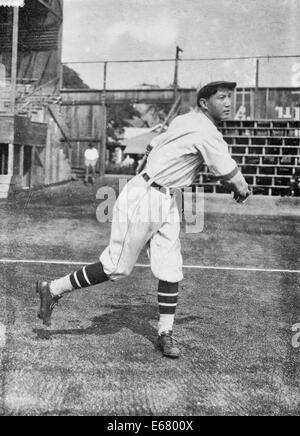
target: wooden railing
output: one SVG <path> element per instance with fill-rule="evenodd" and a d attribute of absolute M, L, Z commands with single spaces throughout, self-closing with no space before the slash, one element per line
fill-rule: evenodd
<path fill-rule="evenodd" d="M 37 88 L 34 80 L 23 80 L 22 83 L 17 83 L 16 95 L 15 114 L 25 116 L 31 118 L 32 114 L 35 114 L 39 111 L 43 111 L 46 106 L 58 103 L 60 102 L 60 96 L 52 93 L 51 89 L 47 88 L 48 83 Z M 0 81 L 0 115 L 12 115 L 12 103 L 11 99 L 12 89 L 9 79 L 5 81 Z M 50 81 L 54 82 L 55 80 Z"/>

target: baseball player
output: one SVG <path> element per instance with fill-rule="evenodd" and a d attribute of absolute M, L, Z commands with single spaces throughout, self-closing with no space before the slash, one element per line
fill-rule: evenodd
<path fill-rule="evenodd" d="M 179 284 L 183 279 L 183 265 L 179 235 L 180 231 L 180 219 L 174 191 L 191 185 L 202 165 L 206 163 L 215 177 L 232 186 L 237 202 L 244 202 L 250 194 L 249 188 L 236 163 L 230 156 L 227 145 L 217 127 L 218 123 L 228 118 L 231 111 L 231 95 L 237 83 L 221 82 L 213 82 L 200 89 L 197 95 L 198 110 L 175 118 L 166 132 L 154 138 L 147 150 L 148 158 L 145 168 L 127 184 L 121 193 L 114 207 L 110 241 L 97 263 L 86 266 L 78 271 L 50 283 L 39 281 L 36 290 L 40 298 L 40 308 L 38 316 L 46 326 L 50 326 L 52 311 L 64 294 L 108 281 L 115 281 L 127 276 L 131 273 L 142 249 L 147 245 L 153 274 L 159 280 L 158 289 L 159 320 L 158 327 L 158 344 L 164 356 L 178 359 L 180 351 L 173 336 L 173 327 L 179 292 Z"/>

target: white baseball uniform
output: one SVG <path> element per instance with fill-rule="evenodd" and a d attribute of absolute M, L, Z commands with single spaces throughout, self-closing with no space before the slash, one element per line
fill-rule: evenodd
<path fill-rule="evenodd" d="M 110 243 L 99 259 L 105 272 L 111 280 L 116 280 L 130 274 L 143 248 L 148 244 L 148 251 L 154 276 L 160 280 L 172 283 L 180 282 L 183 278 L 181 248 L 179 237 L 180 231 L 180 219 L 175 197 L 168 190 L 172 188 L 183 188 L 191 185 L 201 167 L 206 163 L 213 175 L 221 179 L 229 179 L 239 172 L 236 162 L 230 156 L 227 145 L 217 127 L 202 112 L 192 112 L 175 118 L 166 132 L 155 138 L 151 143 L 152 150 L 149 155 L 146 167 L 143 173 L 133 178 L 122 191 L 114 207 Z M 162 192 L 151 186 L 153 182 L 168 189 Z M 145 172 L 150 177 L 147 182 L 143 176 Z"/>
<path fill-rule="evenodd" d="M 97 163 L 99 156 L 99 154 L 96 148 L 88 148 L 85 152 L 84 156 L 85 158 L 85 166 L 90 166 L 95 167 Z"/>

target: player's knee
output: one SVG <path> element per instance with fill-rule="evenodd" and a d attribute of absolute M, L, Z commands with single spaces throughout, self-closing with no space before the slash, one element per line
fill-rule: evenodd
<path fill-rule="evenodd" d="M 127 277 L 131 274 L 131 271 L 127 270 L 123 270 L 125 271 L 115 271 L 108 275 L 108 276 L 111 281 L 116 282 L 121 280 Z"/>
<path fill-rule="evenodd" d="M 111 265 L 111 267 L 110 268 L 106 268 L 106 273 L 111 281 L 118 281 L 129 276 L 131 273 L 133 269 L 133 266 L 123 265 L 125 266 L 115 265 Z"/>
<path fill-rule="evenodd" d="M 182 269 L 174 269 L 167 271 L 161 271 L 157 270 L 154 268 L 152 268 L 152 272 L 155 277 L 159 280 L 163 282 L 173 283 L 177 283 L 181 282 L 184 278 Z"/>

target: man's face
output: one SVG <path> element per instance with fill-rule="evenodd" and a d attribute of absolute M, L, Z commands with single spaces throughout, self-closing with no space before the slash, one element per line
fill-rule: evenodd
<path fill-rule="evenodd" d="M 207 110 L 210 115 L 214 120 L 218 122 L 223 121 L 229 118 L 231 113 L 231 107 L 232 91 L 228 89 L 224 88 L 219 88 L 216 94 L 212 95 L 210 98 L 206 100 Z"/>

